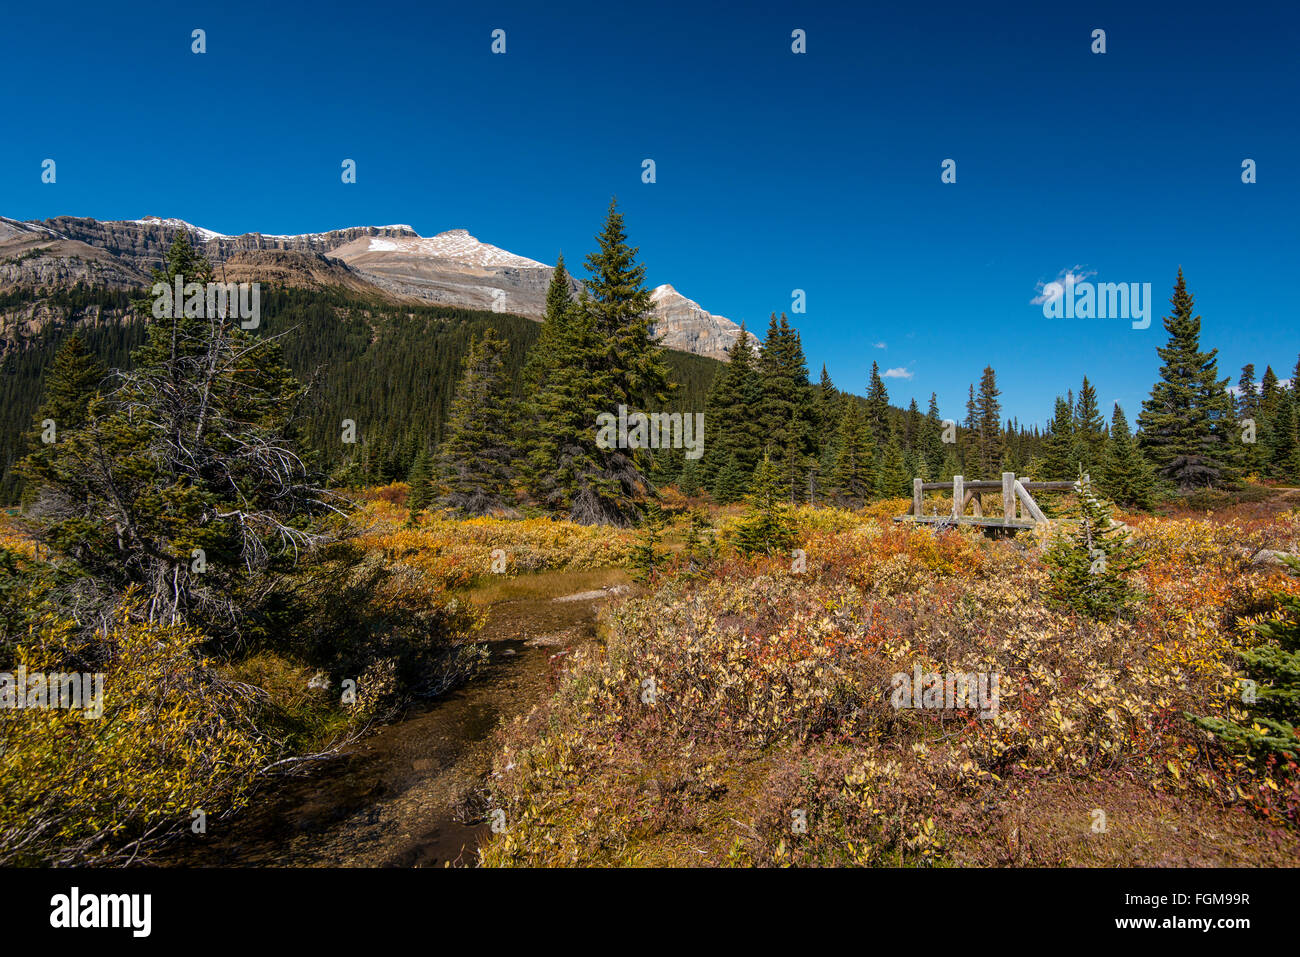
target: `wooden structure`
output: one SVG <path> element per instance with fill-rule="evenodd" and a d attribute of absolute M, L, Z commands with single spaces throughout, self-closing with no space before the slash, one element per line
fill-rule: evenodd
<path fill-rule="evenodd" d="M 913 503 L 907 514 L 897 517 L 896 521 L 907 521 L 945 526 L 971 525 L 985 529 L 988 534 L 1013 534 L 1020 530 L 1031 529 L 1050 522 L 1032 496 L 1033 491 L 1072 491 L 1076 483 L 1067 481 L 1034 482 L 1018 480 L 1014 472 L 1003 472 L 1001 481 L 965 481 L 962 475 L 954 475 L 952 482 L 924 482 L 919 477 L 913 481 Z M 952 506 L 948 512 L 928 516 L 923 514 L 924 491 L 952 490 Z M 983 513 L 983 492 L 1001 490 L 1002 515 L 985 517 Z M 966 509 L 972 506 L 972 516 L 966 516 Z"/>

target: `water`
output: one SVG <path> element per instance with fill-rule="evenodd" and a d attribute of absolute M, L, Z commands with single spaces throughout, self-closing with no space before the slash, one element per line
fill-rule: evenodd
<path fill-rule="evenodd" d="M 457 806 L 481 785 L 490 768 L 497 724 L 529 709 L 552 691 L 552 655 L 594 640 L 596 609 L 609 595 L 580 593 L 624 580 L 621 571 L 541 574 L 497 583 L 470 597 L 489 604 L 489 618 L 480 636 L 492 652 L 486 674 L 297 776 L 270 780 L 242 813 L 225 821 L 209 818 L 207 835 L 188 834 L 152 862 L 168 866 L 370 866 L 420 867 L 476 864 L 478 842 L 491 830 L 487 822 L 467 825 L 458 821 Z"/>

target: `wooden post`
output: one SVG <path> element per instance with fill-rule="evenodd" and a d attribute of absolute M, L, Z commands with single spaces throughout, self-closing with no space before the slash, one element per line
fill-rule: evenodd
<path fill-rule="evenodd" d="M 915 518 L 919 520 L 922 516 L 922 509 L 923 497 L 922 488 L 923 480 L 919 477 L 915 477 L 913 484 L 913 514 Z"/>
<path fill-rule="evenodd" d="M 1014 490 L 1015 472 L 1002 472 L 1002 500 L 1004 515 L 1004 525 L 1010 525 L 1015 521 L 1016 499 Z"/>
<path fill-rule="evenodd" d="M 953 475 L 953 518 L 960 518 L 964 512 L 965 499 L 964 499 L 963 476 L 959 475 Z"/>
<path fill-rule="evenodd" d="M 1048 519 L 1030 495 L 1021 482 L 1017 480 L 1014 484 L 1014 490 L 1024 506 L 1036 523 L 1047 523 Z"/>

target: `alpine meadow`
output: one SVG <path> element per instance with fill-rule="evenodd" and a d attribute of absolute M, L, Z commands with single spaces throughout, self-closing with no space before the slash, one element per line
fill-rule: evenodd
<path fill-rule="evenodd" d="M 372 868 L 457 868 L 887 868 L 916 901 L 952 895 L 929 871 L 997 868 L 960 916 L 1012 899 L 1047 918 L 1086 900 L 1096 926 L 1249 926 L 1281 901 L 1172 898 L 1149 869 L 1300 867 L 1300 325 L 1283 291 L 1297 255 L 1296 130 L 1277 128 L 1297 84 L 1276 38 L 1296 28 L 1294 10 L 1226 26 L 1198 13 L 1114 8 L 1079 18 L 949 10 L 592 11 L 329 11 L 308 35 L 286 11 L 104 11 L 77 4 L 77 36 L 111 23 L 134 31 L 132 60 L 75 82 L 119 84 L 130 102 L 103 119 L 54 77 L 19 108 L 0 183 L 0 846 L 0 866 L 57 877 L 49 927 L 162 927 L 195 869 Z M 222 158 L 158 125 L 201 120 L 217 131 L 247 111 L 246 154 Z M 110 867 L 143 878 L 154 893 L 109 919 Z M 306 907 L 317 891 L 269 884 L 248 907 Z M 1067 100 L 1096 115 L 1083 138 L 1051 127 Z M 1072 898 L 1064 868 L 1125 869 Z M 293 86 L 280 101 L 258 85 L 273 52 Z M 61 48 L 50 19 L 22 13 L 33 42 Z M 351 909 L 386 916 L 400 901 L 347 896 Z M 1226 871 L 1186 887 L 1231 897 Z M 74 139 L 33 110 L 38 102 L 78 128 Z"/>

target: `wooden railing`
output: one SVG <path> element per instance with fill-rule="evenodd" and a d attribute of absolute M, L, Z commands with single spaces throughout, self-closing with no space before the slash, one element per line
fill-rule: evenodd
<path fill-rule="evenodd" d="M 966 482 L 962 475 L 954 475 L 952 482 L 924 482 L 920 477 L 913 480 L 913 503 L 908 513 L 896 520 L 941 524 L 969 524 L 985 527 L 1003 527 L 1013 529 L 1032 528 L 1050 521 L 1031 495 L 1032 491 L 1071 491 L 1076 483 L 1068 481 L 1030 481 L 1018 479 L 1014 472 L 1003 472 L 1001 481 L 974 480 Z M 930 516 L 923 515 L 924 492 L 952 489 L 952 505 L 949 513 Z M 1000 490 L 1002 499 L 1002 515 L 985 518 L 983 511 L 983 492 Z M 973 516 L 966 517 L 966 509 L 973 505 Z"/>

